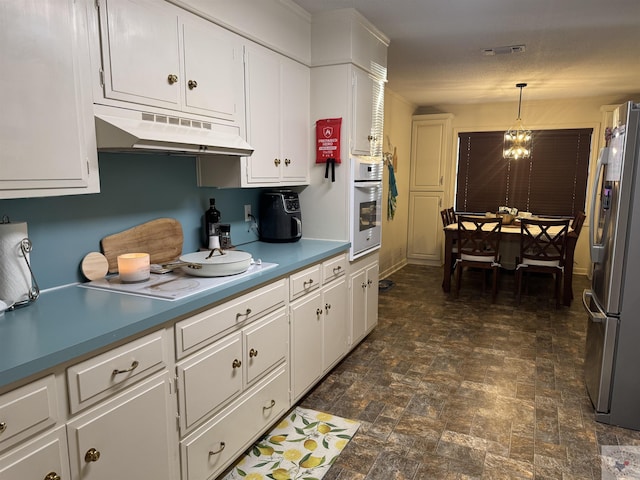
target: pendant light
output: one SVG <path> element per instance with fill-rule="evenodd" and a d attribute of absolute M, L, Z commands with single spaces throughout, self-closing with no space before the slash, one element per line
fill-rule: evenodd
<path fill-rule="evenodd" d="M 520 89 L 520 93 L 518 109 L 518 114 L 515 128 L 511 128 L 505 132 L 504 139 L 503 158 L 516 160 L 522 158 L 529 158 L 531 151 L 532 131 L 527 129 L 522 126 L 521 115 L 522 89 L 528 85 L 525 83 L 519 83 L 515 86 Z"/>

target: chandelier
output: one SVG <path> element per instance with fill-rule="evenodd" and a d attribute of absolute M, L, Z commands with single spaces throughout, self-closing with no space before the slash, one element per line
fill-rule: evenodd
<path fill-rule="evenodd" d="M 516 160 L 522 158 L 529 158 L 531 151 L 531 146 L 532 134 L 531 130 L 525 129 L 522 125 L 521 116 L 522 89 L 528 85 L 525 83 L 519 83 L 515 86 L 520 89 L 520 93 L 518 109 L 518 114 L 515 128 L 511 128 L 506 131 L 504 137 L 503 158 Z"/>

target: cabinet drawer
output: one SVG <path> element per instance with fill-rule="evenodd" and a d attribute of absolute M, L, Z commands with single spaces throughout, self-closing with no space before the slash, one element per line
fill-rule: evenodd
<path fill-rule="evenodd" d="M 178 359 L 182 358 L 188 354 L 214 342 L 231 329 L 243 326 L 249 321 L 254 320 L 284 305 L 286 298 L 286 282 L 282 279 L 225 303 L 177 323 L 175 327 L 176 335 L 176 354 Z"/>
<path fill-rule="evenodd" d="M 321 281 L 321 266 L 318 264 L 296 273 L 292 274 L 290 277 L 290 300 L 293 300 L 302 296 L 320 287 Z"/>
<path fill-rule="evenodd" d="M 242 388 L 242 338 L 241 333 L 237 332 L 210 346 L 191 357 L 177 366 L 180 402 L 180 426 L 183 433 L 207 415 L 240 393 Z"/>
<path fill-rule="evenodd" d="M 323 284 L 327 283 L 343 276 L 346 274 L 347 263 L 346 254 L 341 254 L 326 261 L 322 263 L 323 277 Z"/>
<path fill-rule="evenodd" d="M 251 325 L 244 330 L 245 347 L 246 383 L 250 384 L 261 377 L 268 371 L 278 363 L 287 357 L 288 345 L 288 323 L 286 313 L 283 309 L 270 315 L 270 316 Z"/>
<path fill-rule="evenodd" d="M 63 479 L 70 479 L 67 455 L 67 443 L 65 427 L 61 426 L 55 430 L 14 450 L 5 456 L 0 458 L 0 478 L 7 480 L 45 479 L 51 472 Z"/>
<path fill-rule="evenodd" d="M 286 365 L 283 365 L 236 404 L 205 425 L 181 442 L 182 476 L 183 480 L 201 480 L 214 477 L 230 464 L 233 460 L 288 409 L 288 376 Z"/>
<path fill-rule="evenodd" d="M 67 373 L 71 412 L 74 413 L 148 376 L 153 373 L 167 367 L 166 331 L 162 330 L 128 343 L 68 368 Z"/>
<path fill-rule="evenodd" d="M 12 445 L 33 434 L 43 430 L 55 424 L 58 419 L 58 409 L 56 383 L 54 375 L 50 375 L 11 391 L 0 396 L 0 451 Z"/>

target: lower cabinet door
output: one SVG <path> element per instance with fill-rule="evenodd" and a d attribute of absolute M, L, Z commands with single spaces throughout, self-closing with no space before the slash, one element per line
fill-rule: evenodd
<path fill-rule="evenodd" d="M 287 357 L 288 341 L 288 323 L 285 308 L 282 309 L 247 327 L 244 332 L 244 346 L 247 384 L 251 384 L 261 377 L 278 363 Z"/>
<path fill-rule="evenodd" d="M 339 360 L 346 352 L 349 332 L 349 317 L 347 311 L 348 299 L 346 283 L 345 278 L 330 285 L 324 292 L 324 327 L 323 331 L 324 361 L 323 367 L 326 370 Z"/>
<path fill-rule="evenodd" d="M 233 462 L 236 458 L 242 452 L 289 408 L 288 387 L 288 371 L 285 363 L 227 409 L 184 439 L 181 443 L 181 452 L 182 480 L 204 480 L 214 478 Z M 150 476 L 142 478 L 156 478 Z"/>
<path fill-rule="evenodd" d="M 54 479 L 58 478 L 65 480 L 70 479 L 67 455 L 67 440 L 64 425 L 51 432 L 27 443 L 5 455 L 0 457 L 0 479 L 5 480 Z"/>
<path fill-rule="evenodd" d="M 323 321 L 324 311 L 320 292 L 309 294 L 291 305 L 291 344 L 292 352 L 291 357 L 292 399 L 295 401 L 319 378 L 323 371 Z"/>
<path fill-rule="evenodd" d="M 68 423 L 67 428 L 72 475 L 75 480 L 136 480 L 140 479 L 171 480 L 178 478 L 177 457 L 177 434 L 175 396 L 170 394 L 170 380 L 168 371 L 158 376 L 154 377 L 116 397 L 79 416 Z"/>

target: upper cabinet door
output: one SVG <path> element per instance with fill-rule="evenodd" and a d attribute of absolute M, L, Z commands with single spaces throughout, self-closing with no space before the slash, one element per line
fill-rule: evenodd
<path fill-rule="evenodd" d="M 281 138 L 283 163 L 282 176 L 283 181 L 296 181 L 304 183 L 308 183 L 310 159 L 310 134 L 311 130 L 310 115 L 310 69 L 292 60 L 282 58 L 282 123 Z"/>
<path fill-rule="evenodd" d="M 371 155 L 378 156 L 382 155 L 383 120 L 384 114 L 384 89 L 382 80 L 375 80 L 371 75 L 357 67 L 353 67 L 352 85 L 353 89 L 353 133 L 351 147 L 352 153 L 362 155 Z"/>
<path fill-rule="evenodd" d="M 26 2 L 22 0 L 4 0 L 1 5 L 0 24 L 0 67 L 2 74 L 0 131 L 0 198 L 12 198 L 85 193 L 99 192 L 97 155 L 90 90 L 87 16 L 84 7 L 72 0 L 43 0 L 36 2 Z"/>
<path fill-rule="evenodd" d="M 182 24 L 185 81 L 185 111 L 234 120 L 244 110 L 243 53 L 243 46 L 238 36 L 221 28 L 214 24 L 194 17 Z"/>
<path fill-rule="evenodd" d="M 174 109 L 179 108 L 181 101 L 181 90 L 185 80 L 180 69 L 179 40 L 179 20 L 177 12 L 160 2 L 153 2 L 146 0 L 106 0 L 100 8 L 100 14 L 105 97 L 118 100 Z"/>

